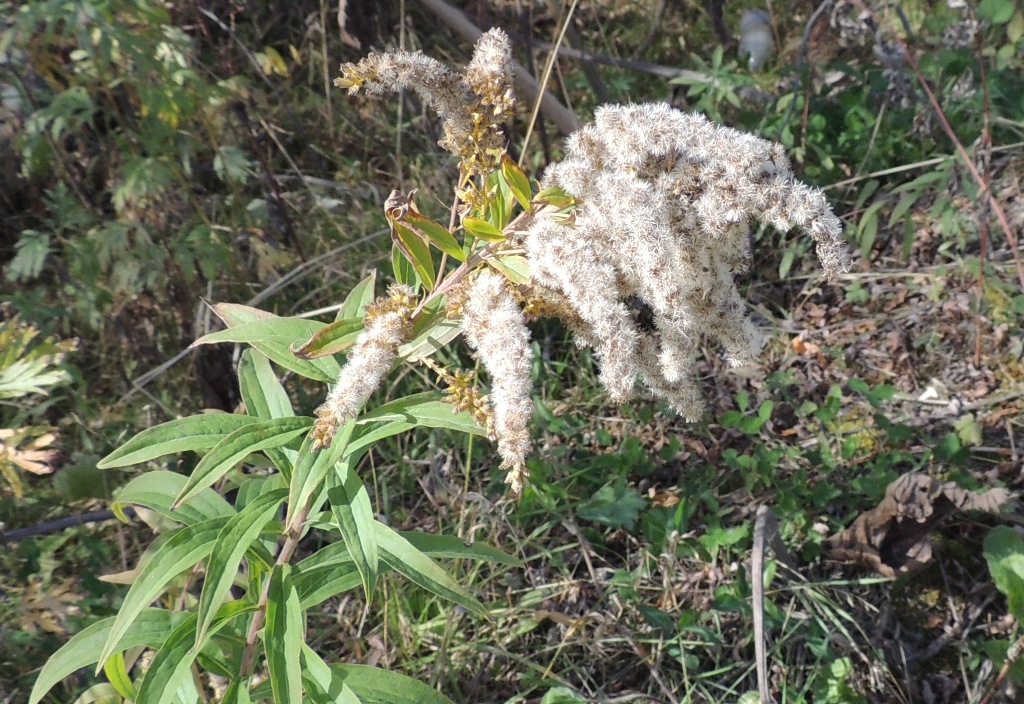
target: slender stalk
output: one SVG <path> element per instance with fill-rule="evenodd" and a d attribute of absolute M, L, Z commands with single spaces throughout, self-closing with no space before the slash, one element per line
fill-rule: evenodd
<path fill-rule="evenodd" d="M 257 642 L 257 633 L 264 624 L 269 591 L 270 580 L 267 579 L 246 637 L 246 643 L 242 658 L 240 670 L 240 678 L 244 680 L 253 674 Z M 297 548 L 302 531 L 302 527 L 308 518 L 309 506 L 300 510 L 293 522 L 294 527 L 289 532 L 274 565 L 284 565 L 290 562 Z"/>
<path fill-rule="evenodd" d="M 943 129 L 952 142 L 968 170 L 981 189 L 980 196 L 986 199 L 994 212 L 1009 244 L 1022 291 L 1024 291 L 1024 263 L 1021 258 L 1017 237 L 1009 223 L 1005 212 L 992 191 L 990 183 L 982 176 L 973 160 L 949 123 L 935 95 L 920 70 L 917 62 L 907 44 L 901 39 L 896 39 L 904 56 L 926 95 Z"/>

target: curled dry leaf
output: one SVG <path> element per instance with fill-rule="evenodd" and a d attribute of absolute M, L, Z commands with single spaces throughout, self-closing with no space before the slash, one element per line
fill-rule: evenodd
<path fill-rule="evenodd" d="M 888 486 L 884 497 L 878 506 L 862 514 L 847 528 L 828 539 L 828 556 L 833 559 L 854 561 L 865 565 L 888 577 L 902 576 L 920 569 L 932 558 L 931 532 L 945 519 L 958 510 L 971 510 L 998 514 L 1013 496 L 1005 489 L 997 488 L 981 493 L 969 491 L 954 482 L 942 482 L 922 473 L 910 473 L 900 477 Z"/>

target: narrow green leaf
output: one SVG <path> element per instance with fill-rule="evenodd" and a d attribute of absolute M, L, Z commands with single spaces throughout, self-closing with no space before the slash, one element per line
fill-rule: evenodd
<path fill-rule="evenodd" d="M 379 522 L 373 522 L 376 533 L 376 540 L 381 560 L 394 570 L 428 591 L 459 605 L 474 613 L 482 615 L 486 613 L 480 602 L 467 592 L 449 576 L 445 570 L 391 528 Z"/>
<path fill-rule="evenodd" d="M 188 481 L 186 476 L 169 471 L 159 470 L 146 473 L 132 480 L 119 491 L 112 504 L 112 509 L 124 522 L 128 520 L 123 511 L 123 507 L 130 504 L 144 506 L 154 510 L 170 519 L 190 525 L 212 518 L 231 516 L 236 512 L 225 499 L 211 489 L 201 491 L 186 505 L 173 509 L 173 502 Z"/>
<path fill-rule="evenodd" d="M 486 203 L 485 218 L 491 225 L 500 230 L 507 226 L 511 218 L 512 209 L 515 199 L 507 183 L 501 175 L 500 171 L 494 171 L 488 175 L 485 182 L 489 195 Z"/>
<path fill-rule="evenodd" d="M 213 308 L 230 327 L 226 330 L 207 335 L 194 342 L 192 346 L 225 342 L 245 342 L 268 357 L 277 364 L 305 377 L 326 382 L 335 380 L 340 368 L 335 360 L 328 358 L 309 360 L 300 359 L 291 352 L 292 347 L 312 337 L 326 323 L 307 319 L 278 317 L 255 309 L 247 309 L 243 306 L 230 306 L 219 304 Z"/>
<path fill-rule="evenodd" d="M 50 689 L 70 674 L 96 663 L 101 650 L 107 641 L 116 619 L 112 616 L 92 624 L 74 636 L 45 662 L 30 694 L 29 704 L 38 704 Z M 153 608 L 146 608 L 141 610 L 121 637 L 117 652 L 137 647 L 159 648 L 174 629 L 187 617 L 185 613 Z"/>
<path fill-rule="evenodd" d="M 353 559 L 349 553 L 346 543 L 342 541 L 337 541 L 326 545 L 313 554 L 303 559 L 295 565 L 298 572 L 304 573 L 318 568 L 340 564 L 351 563 Z"/>
<path fill-rule="evenodd" d="M 440 250 L 459 261 L 465 261 L 466 258 L 461 246 L 453 235 L 442 225 L 421 214 L 410 211 L 406 216 L 405 222 L 414 230 L 424 236 Z"/>
<path fill-rule="evenodd" d="M 252 342 L 252 347 L 270 358 L 273 362 L 286 369 L 306 378 L 323 383 L 331 383 L 336 380 L 340 371 L 340 364 L 332 357 L 324 357 L 310 360 L 300 359 L 291 350 L 291 344 L 264 342 Z"/>
<path fill-rule="evenodd" d="M 481 436 L 486 435 L 486 430 L 477 424 L 470 414 L 465 412 L 454 414 L 451 405 L 441 400 L 443 396 L 441 392 L 432 391 L 408 396 L 384 404 L 361 416 L 357 422 L 359 426 L 350 441 L 345 456 L 353 455 L 383 438 L 397 434 L 416 427 L 443 428 Z M 376 422 L 382 422 L 382 425 L 368 425 Z"/>
<path fill-rule="evenodd" d="M 400 223 L 394 221 L 392 228 L 395 244 L 415 269 L 426 289 L 430 290 L 434 287 L 436 276 L 432 259 L 429 248 L 420 236 L 407 227 Z"/>
<path fill-rule="evenodd" d="M 278 418 L 291 417 L 295 415 L 287 393 L 274 372 L 268 357 L 252 349 L 246 349 L 242 354 L 239 366 L 239 378 L 241 395 L 249 414 L 263 420 Z"/>
<path fill-rule="evenodd" d="M 329 666 L 338 681 L 351 688 L 362 704 L 453 704 L 452 701 L 425 683 L 398 673 L 371 666 L 346 664 Z"/>
<path fill-rule="evenodd" d="M 134 685 L 126 669 L 123 653 L 119 652 L 111 656 L 103 665 L 103 671 L 109 682 L 122 697 L 129 700 L 136 700 L 136 693 Z"/>
<path fill-rule="evenodd" d="M 373 269 L 369 275 L 353 287 L 338 311 L 337 316 L 338 320 L 344 319 L 361 318 L 365 315 L 365 307 L 374 300 L 374 292 L 377 270 Z"/>
<path fill-rule="evenodd" d="M 327 663 L 314 651 L 307 644 L 302 645 L 302 657 L 303 673 L 306 679 L 314 684 L 314 688 L 327 697 L 335 704 L 360 704 L 360 701 L 353 691 L 338 677 L 334 675 Z"/>
<path fill-rule="evenodd" d="M 403 284 L 416 288 L 419 286 L 419 281 L 418 276 L 410 261 L 406 257 L 401 248 L 395 243 L 392 248 L 392 252 L 391 256 L 393 273 L 397 282 Z"/>
<path fill-rule="evenodd" d="M 195 635 L 195 643 L 197 648 L 205 636 L 215 614 L 227 597 L 243 556 L 248 548 L 256 539 L 262 529 L 273 516 L 288 494 L 287 489 L 280 489 L 260 495 L 229 520 L 218 535 L 207 564 L 206 576 L 198 607 L 198 624 Z"/>
<path fill-rule="evenodd" d="M 304 638 L 304 619 L 298 596 L 291 578 L 291 565 L 275 565 L 271 574 L 267 602 L 265 634 L 263 638 L 275 704 L 301 704 L 303 694 L 300 661 L 300 656 Z"/>
<path fill-rule="evenodd" d="M 180 687 L 191 679 L 191 669 L 192 663 L 205 645 L 208 638 L 237 616 L 255 610 L 255 604 L 239 600 L 224 605 L 216 615 L 207 633 L 206 637 L 197 642 L 196 637 L 197 615 L 192 614 L 170 634 L 157 653 L 144 676 L 136 700 L 137 704 L 170 704 L 174 701 Z"/>
<path fill-rule="evenodd" d="M 295 415 L 288 394 L 274 372 L 268 357 L 254 349 L 247 349 L 243 352 L 239 370 L 239 376 L 241 395 L 248 413 L 264 420 L 274 418 L 291 417 Z M 294 451 L 283 448 L 265 448 L 263 452 L 283 476 L 290 477 L 296 455 Z"/>
<path fill-rule="evenodd" d="M 297 341 L 307 339 L 326 325 L 322 322 L 310 319 L 272 316 L 268 318 L 247 322 L 205 335 L 192 343 L 190 348 L 208 344 L 215 344 L 228 342 L 239 343 L 272 342 L 289 346 Z"/>
<path fill-rule="evenodd" d="M 341 459 L 344 455 L 355 425 L 354 421 L 349 420 L 337 433 L 329 447 L 318 451 L 312 450 L 312 440 L 310 436 L 306 437 L 299 452 L 300 456 L 289 486 L 288 513 L 285 524 L 290 531 L 302 528 L 292 524 L 299 512 L 305 510 L 310 499 L 314 494 L 319 492 L 328 473 Z"/>
<path fill-rule="evenodd" d="M 416 333 L 411 341 L 400 346 L 398 353 L 398 360 L 413 362 L 431 356 L 457 337 L 461 331 L 460 323 L 446 318 L 442 314 L 438 314 L 420 332 Z"/>
<path fill-rule="evenodd" d="M 363 318 L 338 319 L 318 331 L 305 342 L 293 349 L 294 354 L 303 359 L 314 359 L 343 352 L 353 345 L 363 329 Z"/>
<path fill-rule="evenodd" d="M 885 200 L 880 200 L 873 203 L 869 206 L 861 217 L 858 225 L 861 255 L 866 259 L 870 256 L 877 234 L 879 219 L 878 211 L 884 204 Z"/>
<path fill-rule="evenodd" d="M 121 640 L 136 618 L 165 588 L 168 582 L 183 571 L 192 567 L 209 555 L 212 550 L 217 535 L 229 520 L 223 517 L 210 519 L 181 529 L 160 546 L 139 569 L 139 575 L 123 601 L 99 658 L 101 664 L 113 653 L 121 650 Z"/>
<path fill-rule="evenodd" d="M 233 679 L 225 692 L 222 704 L 251 704 L 251 700 L 249 690 L 249 677 L 243 680 Z"/>
<path fill-rule="evenodd" d="M 211 486 L 247 456 L 268 448 L 281 447 L 308 430 L 313 425 L 313 419 L 305 416 L 299 417 L 277 418 L 251 424 L 236 431 L 223 438 L 197 465 L 175 501 L 175 507 L 182 505 L 203 489 Z"/>
<path fill-rule="evenodd" d="M 129 466 L 151 460 L 164 455 L 193 450 L 205 450 L 214 447 L 224 436 L 259 420 L 249 416 L 220 413 L 209 413 L 178 419 L 144 430 L 96 464 L 101 469 Z"/>
<path fill-rule="evenodd" d="M 299 595 L 301 607 L 307 609 L 314 607 L 337 595 L 357 588 L 362 585 L 362 579 L 354 563 L 350 562 L 346 564 L 336 564 L 315 568 L 297 575 L 295 579 L 296 589 Z"/>
<path fill-rule="evenodd" d="M 530 211 L 532 208 L 532 190 L 528 179 L 526 175 L 518 165 L 507 154 L 502 156 L 501 174 L 508 185 L 513 195 L 524 210 Z"/>
<path fill-rule="evenodd" d="M 532 274 L 530 267 L 525 257 L 518 255 L 504 255 L 506 256 L 490 258 L 486 261 L 489 265 L 504 275 L 512 282 L 518 284 L 526 284 L 531 280 Z"/>
<path fill-rule="evenodd" d="M 489 242 L 499 242 L 504 241 L 506 237 L 503 232 L 486 220 L 479 218 L 470 216 L 463 219 L 463 227 L 474 236 L 482 240 Z"/>
<path fill-rule="evenodd" d="M 424 533 L 418 532 L 401 532 L 399 535 L 410 543 L 413 547 L 434 558 L 472 559 L 514 566 L 522 566 L 521 561 L 493 547 L 479 543 L 468 544 L 463 540 L 455 536 Z"/>
<path fill-rule="evenodd" d="M 350 462 L 340 462 L 335 464 L 334 471 L 327 475 L 328 496 L 333 514 L 361 578 L 367 603 L 371 602 L 378 571 L 378 553 L 375 539 L 374 518 L 371 502 L 365 487 L 353 470 Z"/>
<path fill-rule="evenodd" d="M 557 186 L 552 186 L 541 190 L 535 197 L 534 201 L 538 203 L 559 208 L 564 208 L 575 204 L 575 199 L 567 192 L 563 189 Z"/>

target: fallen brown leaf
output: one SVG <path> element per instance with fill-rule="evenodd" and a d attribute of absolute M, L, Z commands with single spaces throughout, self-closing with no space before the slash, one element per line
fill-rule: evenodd
<path fill-rule="evenodd" d="M 971 492 L 952 482 L 942 482 L 922 473 L 908 473 L 888 485 L 884 498 L 877 507 L 862 514 L 847 528 L 828 539 L 828 556 L 833 559 L 854 561 L 870 567 L 885 576 L 893 577 L 905 575 L 923 567 L 932 557 L 931 532 L 946 518 L 958 510 L 972 510 L 998 514 L 1013 496 L 1005 489 L 997 488 L 981 493 Z"/>

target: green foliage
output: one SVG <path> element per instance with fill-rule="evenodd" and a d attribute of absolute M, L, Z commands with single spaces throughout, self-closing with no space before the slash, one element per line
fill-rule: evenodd
<path fill-rule="evenodd" d="M 64 360 L 65 356 L 76 348 L 75 340 L 58 342 L 52 337 L 41 337 L 36 327 L 21 322 L 17 315 L 8 320 L 0 321 L 0 423 L 0 474 L 6 482 L 5 490 L 20 499 L 24 493 L 22 473 L 47 474 L 52 471 L 50 464 L 56 453 L 54 446 L 56 438 L 53 427 L 38 422 L 38 416 L 47 404 L 38 397 L 46 397 L 55 388 L 68 383 L 72 379 Z"/>
<path fill-rule="evenodd" d="M 361 584 L 369 601 L 379 575 L 394 571 L 426 590 L 480 615 L 485 608 L 431 558 L 460 557 L 505 562 L 511 559 L 484 546 L 447 540 L 442 536 L 402 535 L 376 520 L 367 491 L 353 469 L 374 441 L 411 426 L 476 428 L 468 415 L 439 414 L 433 394 L 409 397 L 381 406 L 351 424 L 329 449 L 317 454 L 299 437 L 308 431 L 312 419 L 296 416 L 265 356 L 251 351 L 245 354 L 239 371 L 250 415 L 209 414 L 176 420 L 144 431 L 100 462 L 103 467 L 125 466 L 184 451 L 207 451 L 189 478 L 158 470 L 138 476 L 119 493 L 115 507 L 120 512 L 126 504 L 149 507 L 183 526 L 172 530 L 142 560 L 118 614 L 76 635 L 43 669 L 29 701 L 35 704 L 54 684 L 74 670 L 93 663 L 108 675 L 122 697 L 141 702 L 175 702 L 177 689 L 191 679 L 192 661 L 213 658 L 230 681 L 234 698 L 259 698 L 248 684 L 257 655 L 249 635 L 265 617 L 265 628 L 258 634 L 275 701 L 303 701 L 304 692 L 346 692 L 350 701 L 447 701 L 435 693 L 423 700 L 421 687 L 394 673 L 375 670 L 373 685 L 362 679 L 363 669 L 304 668 L 302 662 L 315 657 L 305 643 L 306 610 L 325 599 Z M 200 595 L 184 613 L 147 608 L 157 598 L 174 590 L 178 574 L 201 567 L 207 575 Z M 294 546 L 316 515 L 318 525 L 341 539 L 294 565 L 289 562 Z M 260 453 L 280 471 L 270 482 L 238 472 L 241 461 Z M 142 645 L 157 651 L 147 670 L 126 673 L 121 652 Z M 228 477 L 248 499 L 234 508 L 208 487 Z M 261 328 L 276 338 L 292 336 L 292 321 L 281 319 L 278 331 L 271 322 Z M 269 535 L 286 540 L 275 561 L 262 540 Z M 248 585 L 244 597 L 228 601 L 231 586 Z M 287 515 L 282 523 L 276 518 L 286 506 Z"/>

